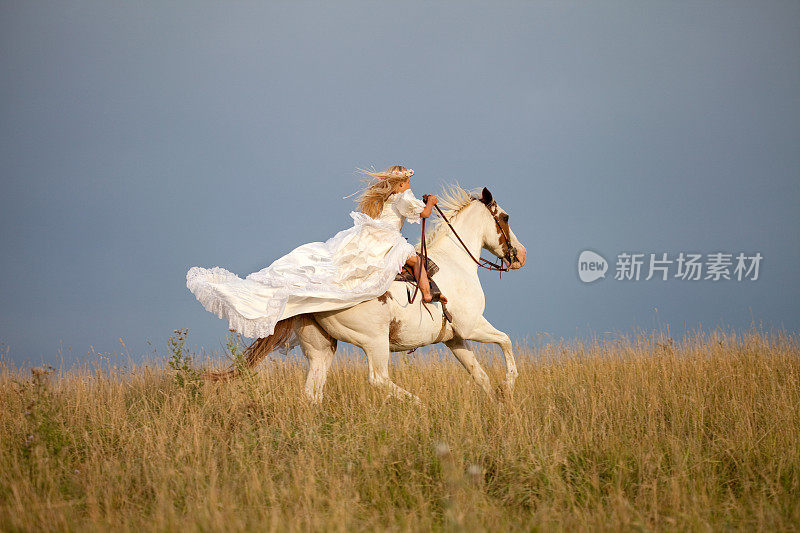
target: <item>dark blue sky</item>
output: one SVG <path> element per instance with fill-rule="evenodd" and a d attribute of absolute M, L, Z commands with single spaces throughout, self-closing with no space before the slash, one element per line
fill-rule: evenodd
<path fill-rule="evenodd" d="M 189 327 L 191 343 L 217 351 L 227 324 L 205 311 L 184 286 L 189 266 L 223 266 L 244 276 L 302 243 L 325 239 L 349 225 L 352 200 L 341 199 L 358 187 L 354 168 L 402 163 L 415 169 L 413 188 L 418 197 L 456 179 L 466 186 L 488 186 L 511 217 L 512 226 L 529 251 L 526 269 L 503 276 L 484 274 L 488 319 L 517 339 L 547 333 L 556 338 L 669 325 L 676 334 L 699 325 L 747 327 L 752 321 L 797 332 L 800 325 L 800 206 L 800 5 L 796 2 L 404 3 L 104 2 L 0 3 L 0 201 L 0 339 L 13 361 L 56 362 L 60 345 L 67 363 L 89 352 L 119 352 L 121 337 L 134 357 L 149 351 L 148 338 L 160 351 L 172 329 Z M 758 282 L 615 281 L 612 274 L 590 285 L 579 282 L 576 270 L 577 255 L 588 247 L 612 261 L 619 252 L 760 252 L 764 257 Z"/>

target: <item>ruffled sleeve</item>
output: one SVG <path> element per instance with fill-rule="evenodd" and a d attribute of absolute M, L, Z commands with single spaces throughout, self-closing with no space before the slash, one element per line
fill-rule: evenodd
<path fill-rule="evenodd" d="M 395 201 L 399 213 L 411 223 L 420 223 L 420 215 L 426 205 L 420 200 L 415 197 L 411 189 L 407 189 L 402 193 L 398 195 Z"/>

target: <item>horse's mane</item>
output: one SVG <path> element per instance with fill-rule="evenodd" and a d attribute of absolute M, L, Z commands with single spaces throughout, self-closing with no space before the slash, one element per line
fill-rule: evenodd
<path fill-rule="evenodd" d="M 437 196 L 438 200 L 438 205 L 448 219 L 451 220 L 455 217 L 475 199 L 481 196 L 477 190 L 468 191 L 463 188 L 457 182 L 443 187 L 442 193 Z M 449 229 L 444 221 L 438 213 L 434 210 L 436 216 L 433 229 L 427 232 L 425 240 L 427 246 L 430 246 L 443 235 L 445 235 Z M 419 250 L 421 244 L 417 242 L 416 249 Z"/>

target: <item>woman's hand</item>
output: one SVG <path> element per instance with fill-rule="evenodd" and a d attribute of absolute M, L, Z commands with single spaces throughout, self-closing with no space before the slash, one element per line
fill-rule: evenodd
<path fill-rule="evenodd" d="M 433 208 L 438 202 L 436 195 L 423 195 L 423 199 L 426 203 L 426 207 L 423 210 L 420 215 L 421 218 L 427 218 L 431 215 Z"/>

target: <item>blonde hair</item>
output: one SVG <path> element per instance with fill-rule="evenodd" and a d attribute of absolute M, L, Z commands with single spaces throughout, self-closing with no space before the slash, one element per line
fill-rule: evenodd
<path fill-rule="evenodd" d="M 397 186 L 398 185 L 410 179 L 411 173 L 407 168 L 400 165 L 394 165 L 381 172 L 369 171 L 362 169 L 357 169 L 362 175 L 362 180 L 365 185 L 365 189 L 356 200 L 359 210 L 373 218 L 377 218 L 380 214 L 384 204 L 389 197 L 394 193 Z"/>

